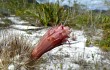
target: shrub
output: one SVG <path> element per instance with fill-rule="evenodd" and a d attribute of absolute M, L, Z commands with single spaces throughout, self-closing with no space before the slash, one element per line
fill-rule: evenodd
<path fill-rule="evenodd" d="M 47 3 L 45 4 L 40 4 L 36 6 L 36 12 L 33 11 L 33 12 L 30 10 L 26 11 L 29 13 L 36 15 L 36 17 L 40 22 L 41 24 L 45 26 L 49 26 L 56 25 L 60 23 L 63 23 L 68 15 L 66 9 L 65 11 L 64 7 L 58 6 L 60 5 L 56 3 L 54 4 Z"/>

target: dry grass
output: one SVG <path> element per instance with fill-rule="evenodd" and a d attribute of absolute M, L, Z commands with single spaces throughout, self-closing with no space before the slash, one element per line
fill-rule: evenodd
<path fill-rule="evenodd" d="M 5 31 L 1 31 L 0 34 L 0 39 L 1 37 L 0 44 L 0 70 L 9 70 L 7 69 L 11 66 L 9 65 L 14 65 L 14 70 L 19 70 L 24 69 L 28 70 L 27 69 L 31 70 L 29 69 L 34 70 L 36 68 L 40 68 L 38 67 L 40 63 L 43 63 L 41 62 L 45 60 L 42 59 L 38 59 L 40 60 L 38 61 L 31 60 L 30 56 L 31 54 L 32 48 L 33 50 L 33 46 L 31 42 L 30 40 L 29 42 L 29 37 L 27 37 L 22 34 L 21 35 L 17 33 L 17 34 L 14 32 L 12 30 L 10 34 L 8 31 L 9 30 L 3 30 Z"/>

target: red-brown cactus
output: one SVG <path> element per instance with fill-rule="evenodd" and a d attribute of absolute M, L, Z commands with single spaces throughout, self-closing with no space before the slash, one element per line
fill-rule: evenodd
<path fill-rule="evenodd" d="M 69 27 L 61 25 L 60 26 L 56 26 L 49 29 L 40 40 L 36 47 L 33 49 L 31 56 L 32 59 L 39 59 L 43 54 L 52 49 L 56 47 L 62 43 L 63 42 L 65 42 L 68 37 L 68 36 L 70 33 L 71 32 Z"/>

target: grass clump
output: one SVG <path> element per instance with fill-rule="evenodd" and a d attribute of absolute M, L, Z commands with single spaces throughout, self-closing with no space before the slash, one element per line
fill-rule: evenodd
<path fill-rule="evenodd" d="M 8 70 L 11 64 L 12 65 L 14 66 L 14 70 L 21 70 L 23 69 L 36 70 L 36 69 L 39 70 L 40 67 L 39 67 L 41 63 L 45 62 L 43 63 L 47 62 L 43 59 L 42 58 L 37 61 L 35 61 L 30 58 L 32 50 L 33 50 L 33 46 L 31 42 L 30 40 L 29 42 L 29 37 L 26 36 L 22 34 L 18 34 L 20 33 L 16 34 L 16 33 L 12 31 L 11 32 L 9 31 L 8 33 L 8 30 L 4 30 L 3 32 L 0 32 L 0 39 L 1 37 L 0 44 L 0 70 Z M 8 37 L 4 37 L 7 35 L 8 35 Z"/>
<path fill-rule="evenodd" d="M 42 4 L 39 9 L 40 9 L 38 12 L 38 16 L 39 14 L 38 19 L 40 19 L 41 23 L 45 26 L 52 25 L 56 25 L 63 22 L 63 21 L 67 19 L 64 17 L 67 17 L 67 13 L 65 9 L 64 11 L 64 7 L 60 7 L 59 4 L 53 4 L 47 3 L 49 4 Z M 40 12 L 43 11 L 42 13 Z"/>
<path fill-rule="evenodd" d="M 110 15 L 107 15 L 108 13 L 106 13 L 104 14 L 104 13 L 102 13 L 101 17 L 100 17 L 100 20 L 98 20 L 101 23 L 96 26 L 99 26 L 99 28 L 101 28 L 104 31 L 102 32 L 103 35 L 101 40 L 96 41 L 96 44 L 98 44 L 98 46 L 103 50 L 105 51 L 110 51 Z M 106 14 L 106 15 L 105 15 Z"/>
<path fill-rule="evenodd" d="M 36 6 L 36 11 L 31 12 L 33 11 L 29 10 L 26 11 L 26 12 L 31 14 L 34 15 L 35 15 L 36 19 L 38 19 L 39 20 L 41 25 L 48 26 L 53 26 L 54 24 L 54 26 L 61 23 L 65 23 L 63 22 L 65 21 L 67 16 L 68 16 L 67 12 L 64 8 L 64 7 L 59 6 L 59 4 L 55 3 L 56 4 L 46 3 L 44 4 L 40 4 Z"/>
<path fill-rule="evenodd" d="M 98 41 L 98 43 L 100 47 L 101 49 L 102 47 L 102 50 L 106 51 L 110 51 L 110 30 L 106 29 L 108 30 L 104 30 L 102 40 Z"/>

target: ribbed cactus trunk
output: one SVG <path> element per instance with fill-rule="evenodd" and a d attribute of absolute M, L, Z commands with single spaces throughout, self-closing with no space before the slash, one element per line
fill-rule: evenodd
<path fill-rule="evenodd" d="M 39 42 L 33 50 L 31 56 L 32 59 L 39 59 L 42 55 L 48 51 L 49 51 L 54 48 L 61 44 L 61 43 L 66 41 L 69 36 L 70 32 L 71 32 L 69 27 L 61 25 L 60 26 L 56 26 L 49 29 L 40 40 Z"/>

